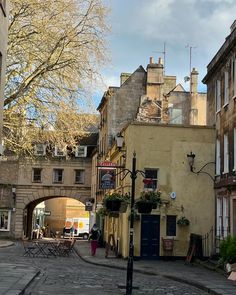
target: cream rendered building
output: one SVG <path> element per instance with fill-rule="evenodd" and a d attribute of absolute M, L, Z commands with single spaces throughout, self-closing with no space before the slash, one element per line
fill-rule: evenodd
<path fill-rule="evenodd" d="M 188 250 L 190 234 L 203 235 L 210 231 L 214 223 L 214 197 L 213 182 L 211 178 L 204 174 L 197 175 L 190 172 L 187 156 L 192 150 L 196 155 L 195 165 L 197 169 L 201 167 L 206 163 L 210 161 L 214 161 L 214 128 L 210 127 L 196 126 L 164 125 L 153 123 L 148 123 L 132 122 L 122 132 L 124 139 L 124 144 L 121 152 L 115 143 L 110 151 L 109 156 L 110 161 L 130 170 L 132 170 L 132 163 L 133 153 L 135 150 L 136 156 L 136 170 L 156 172 L 156 180 L 158 189 L 161 191 L 161 196 L 163 203 L 159 208 L 153 209 L 151 214 L 142 214 L 139 220 L 134 222 L 134 255 L 143 258 L 154 259 L 161 256 L 170 255 L 178 257 L 186 256 Z M 105 240 L 112 233 L 118 246 L 118 253 L 124 257 L 128 257 L 129 219 L 130 209 L 125 213 L 119 214 L 119 218 L 106 217 L 104 230 L 105 234 Z M 125 179 L 121 180 L 122 177 L 117 176 L 117 186 L 115 190 L 123 193 L 131 191 L 131 180 L 128 174 Z M 135 200 L 139 197 L 141 192 L 145 190 L 142 176 L 139 173 L 135 185 Z M 172 253 L 165 253 L 162 246 L 162 239 L 174 239 L 174 247 Z M 190 225 L 184 227 L 177 225 L 177 221 L 184 216 L 190 221 Z M 214 165 L 209 165 L 206 170 L 209 174 L 214 175 Z M 146 249 L 147 243 L 151 249 L 151 252 Z M 151 246 L 155 239 L 155 247 Z M 151 230 L 147 230 L 147 225 Z M 118 173 L 122 170 L 118 169 Z"/>
<path fill-rule="evenodd" d="M 98 108 L 101 115 L 101 120 L 99 134 L 99 145 L 98 154 L 94 156 L 94 164 L 98 156 L 98 162 L 109 161 L 125 168 L 131 169 L 133 153 L 135 150 L 137 157 L 137 169 L 147 172 L 152 174 L 162 193 L 164 200 L 163 206 L 155 210 L 149 215 L 142 215 L 139 221 L 135 221 L 135 255 L 143 258 L 154 259 L 167 254 L 163 252 L 162 239 L 174 239 L 174 249 L 171 255 L 178 256 L 186 256 L 188 249 L 190 233 L 202 235 L 210 231 L 214 224 L 214 198 L 213 181 L 205 175 L 196 175 L 191 172 L 188 164 L 187 155 L 192 152 L 196 154 L 197 169 L 209 162 L 214 162 L 214 128 L 206 128 L 206 93 L 198 93 L 197 86 L 198 74 L 197 70 L 193 69 L 190 77 L 191 91 L 185 91 L 182 85 L 176 83 L 176 77 L 165 75 L 161 58 L 156 64 L 151 58 L 146 70 L 141 66 L 131 74 L 121 75 L 121 87 L 110 87 L 104 95 Z M 113 234 L 115 245 L 118 249 L 118 253 L 124 257 L 128 257 L 129 232 L 128 234 L 130 209 L 126 213 L 120 214 L 118 218 L 105 216 L 104 229 L 104 237 L 107 242 Z M 130 192 L 131 188 L 131 181 L 129 175 L 122 181 L 122 176 L 117 176 L 117 186 L 115 191 L 123 193 Z M 96 189 L 97 209 L 101 206 L 103 195 L 112 191 L 99 189 L 98 178 L 92 178 L 97 181 Z M 144 190 L 143 177 L 138 177 L 136 182 L 135 199 Z M 178 219 L 185 216 L 190 220 L 190 226 L 182 228 L 177 226 Z M 116 141 L 121 134 L 126 142 L 120 150 L 117 146 Z M 214 175 L 214 165 L 207 167 L 209 175 Z M 146 248 L 154 249 L 153 253 L 145 250 L 145 240 L 147 241 Z M 152 240 L 156 240 L 156 245 L 152 248 Z M 145 224 L 150 225 L 145 230 Z"/>

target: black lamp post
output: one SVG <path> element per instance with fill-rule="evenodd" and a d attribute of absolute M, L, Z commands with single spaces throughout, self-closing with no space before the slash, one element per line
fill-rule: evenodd
<path fill-rule="evenodd" d="M 132 293 L 133 272 L 133 266 L 134 246 L 133 240 L 134 228 L 134 209 L 135 189 L 135 181 L 137 177 L 137 173 L 140 171 L 136 171 L 136 154 L 134 151 L 133 155 L 132 164 L 132 171 L 129 171 L 132 182 L 131 185 L 131 213 L 130 220 L 129 239 L 129 253 L 127 267 L 127 271 L 126 290 L 126 295 L 131 295 Z"/>

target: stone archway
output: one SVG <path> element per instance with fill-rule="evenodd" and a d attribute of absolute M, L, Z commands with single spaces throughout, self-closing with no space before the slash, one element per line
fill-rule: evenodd
<path fill-rule="evenodd" d="M 13 235 L 14 238 L 19 239 L 23 238 L 25 236 L 30 237 L 32 228 L 32 217 L 33 211 L 36 205 L 48 199 L 63 197 L 75 199 L 85 204 L 86 200 L 90 198 L 90 189 L 83 188 L 79 189 L 74 187 L 57 187 L 17 187 L 16 196 L 16 205 L 14 215 L 12 220 L 14 224 Z M 27 227 L 24 233 L 24 226 Z M 27 217 L 26 214 L 26 209 L 27 211 Z"/>

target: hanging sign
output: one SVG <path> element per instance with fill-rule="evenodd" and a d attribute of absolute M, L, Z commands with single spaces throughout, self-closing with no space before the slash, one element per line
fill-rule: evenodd
<path fill-rule="evenodd" d="M 115 169 L 105 168 L 107 169 L 103 169 L 99 170 L 99 185 L 100 189 L 115 189 L 116 185 L 116 171 Z"/>

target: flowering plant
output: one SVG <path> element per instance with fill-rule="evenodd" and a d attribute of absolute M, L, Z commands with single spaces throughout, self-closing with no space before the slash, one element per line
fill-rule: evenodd
<path fill-rule="evenodd" d="M 160 206 L 162 202 L 161 197 L 161 192 L 159 191 L 145 191 L 141 192 L 140 198 L 135 202 L 149 202 L 155 204 L 159 204 Z"/>

